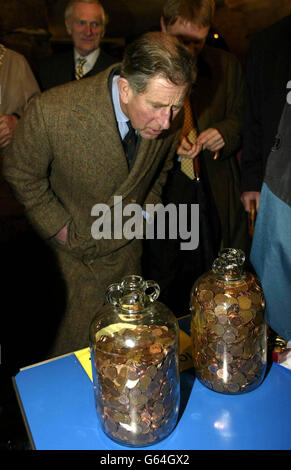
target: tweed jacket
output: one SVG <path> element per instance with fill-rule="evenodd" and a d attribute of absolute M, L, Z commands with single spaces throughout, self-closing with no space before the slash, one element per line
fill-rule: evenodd
<path fill-rule="evenodd" d="M 159 202 L 163 185 L 172 162 L 181 128 L 182 115 L 178 115 L 170 129 L 154 140 L 141 139 L 135 163 L 130 174 L 116 122 L 108 84 L 113 71 L 111 67 L 96 76 L 57 87 L 45 92 L 30 105 L 24 118 L 19 122 L 12 143 L 6 152 L 4 163 L 4 175 L 13 188 L 18 199 L 25 207 L 27 216 L 40 235 L 53 247 L 62 275 L 66 281 L 67 297 L 67 310 L 58 329 L 58 344 L 53 350 L 52 355 L 68 352 L 87 345 L 88 324 L 94 313 L 103 305 L 106 288 L 110 283 L 118 281 L 126 274 L 140 274 L 141 240 L 137 239 L 129 240 L 125 237 L 95 240 L 90 233 L 95 218 L 91 215 L 92 207 L 99 203 L 108 206 L 113 219 L 116 202 L 113 196 L 121 196 L 123 206 L 133 203 L 141 205 Z M 61 243 L 55 237 L 58 231 L 69 222 L 67 243 Z M 74 314 L 68 314 L 68 309 L 74 310 Z"/>

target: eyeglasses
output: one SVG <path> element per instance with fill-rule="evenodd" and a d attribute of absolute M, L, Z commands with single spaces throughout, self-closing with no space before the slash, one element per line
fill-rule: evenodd
<path fill-rule="evenodd" d="M 198 46 L 202 44 L 203 44 L 206 39 L 206 38 L 201 39 L 187 38 L 183 36 L 177 35 L 179 36 L 176 36 L 179 40 L 185 47 L 189 47 L 190 45 L 194 45 Z"/>

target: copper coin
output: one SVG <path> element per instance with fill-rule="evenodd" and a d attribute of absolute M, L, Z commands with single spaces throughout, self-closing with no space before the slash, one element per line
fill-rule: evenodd
<path fill-rule="evenodd" d="M 232 378 L 232 382 L 234 383 L 238 383 L 236 384 L 242 385 L 246 382 L 246 378 L 243 374 L 239 372 L 235 372 L 234 374 L 233 372 Z"/>
<path fill-rule="evenodd" d="M 228 321 L 228 318 L 226 314 L 222 315 L 218 315 L 218 322 L 223 325 L 226 325 Z"/>
<path fill-rule="evenodd" d="M 236 337 L 233 333 L 228 331 L 229 332 L 226 332 L 223 336 L 223 340 L 228 344 L 232 343 L 234 342 Z"/>
<path fill-rule="evenodd" d="M 237 328 L 238 334 L 239 339 L 243 340 L 245 338 L 249 335 L 249 328 L 245 326 L 240 327 L 240 326 Z"/>
<path fill-rule="evenodd" d="M 106 367 L 104 374 L 107 377 L 112 380 L 112 379 L 116 378 L 117 374 L 117 370 L 116 367 L 112 366 L 108 366 L 110 367 Z"/>
<path fill-rule="evenodd" d="M 213 300 L 213 292 L 210 290 L 201 290 L 199 293 L 199 300 L 202 302 L 209 302 Z"/>
<path fill-rule="evenodd" d="M 119 396 L 118 400 L 121 404 L 125 405 L 129 403 L 129 399 L 127 395 L 123 394 Z"/>
<path fill-rule="evenodd" d="M 147 398 L 146 394 L 141 394 L 137 399 L 137 404 L 138 406 L 142 406 L 146 404 L 148 401 L 148 396 Z"/>
<path fill-rule="evenodd" d="M 153 330 L 152 331 L 153 336 L 157 337 L 162 336 L 163 332 L 162 329 L 158 328 L 156 328 Z"/>
<path fill-rule="evenodd" d="M 244 324 L 246 324 L 250 321 L 252 320 L 253 316 L 253 314 L 251 310 L 242 310 L 240 314 L 240 316 L 242 319 Z"/>
<path fill-rule="evenodd" d="M 234 304 L 229 307 L 228 307 L 227 311 L 229 315 L 234 314 L 235 314 L 239 313 L 240 309 L 240 307 L 238 303 Z"/>
<path fill-rule="evenodd" d="M 144 375 L 139 381 L 139 388 L 144 391 L 146 391 L 148 388 L 151 382 L 151 377 L 148 375 Z"/>
<path fill-rule="evenodd" d="M 139 395 L 140 397 L 141 391 L 139 388 L 136 387 L 130 390 L 130 397 L 133 398 L 137 398 Z"/>
<path fill-rule="evenodd" d="M 222 336 L 223 335 L 225 331 L 224 327 L 220 324 L 217 324 L 212 327 L 213 332 L 218 336 Z"/>
<path fill-rule="evenodd" d="M 105 429 L 109 432 L 112 433 L 116 432 L 118 429 L 118 424 L 113 420 L 107 417 L 104 422 Z"/>
<path fill-rule="evenodd" d="M 241 309 L 246 310 L 248 310 L 251 306 L 251 299 L 245 296 L 239 296 L 238 298 L 238 302 Z"/>
<path fill-rule="evenodd" d="M 161 353 L 162 349 L 162 346 L 160 344 L 156 343 L 152 344 L 149 348 L 149 350 L 150 354 L 154 354 Z"/>
<path fill-rule="evenodd" d="M 128 369 L 127 374 L 127 378 L 130 380 L 134 381 L 138 379 L 139 377 L 137 371 L 133 369 Z"/>
<path fill-rule="evenodd" d="M 238 384 L 234 383 L 230 383 L 226 385 L 226 388 L 229 393 L 235 393 L 239 392 L 240 388 L 240 386 Z"/>
<path fill-rule="evenodd" d="M 261 300 L 261 294 L 257 293 L 252 293 L 250 296 L 250 298 L 253 304 L 258 305 L 256 304 L 260 304 Z"/>
<path fill-rule="evenodd" d="M 205 310 L 205 314 L 204 312 L 206 322 L 211 324 L 215 324 L 217 321 L 217 319 L 215 314 L 213 310 Z"/>
<path fill-rule="evenodd" d="M 238 304 L 238 303 L 237 299 L 231 296 L 226 295 L 226 299 L 224 303 L 227 308 L 229 308 L 237 304 Z"/>
<path fill-rule="evenodd" d="M 223 306 L 225 305 L 218 305 L 216 306 L 214 311 L 217 316 L 225 316 L 227 311 L 225 307 Z"/>
<path fill-rule="evenodd" d="M 217 294 L 214 298 L 214 300 L 217 305 L 221 304 L 223 305 L 227 305 L 227 303 L 228 297 L 224 294 Z"/>
<path fill-rule="evenodd" d="M 241 356 L 243 352 L 243 347 L 240 345 L 232 345 L 231 349 L 230 350 L 232 355 L 236 357 L 239 356 Z"/>
<path fill-rule="evenodd" d="M 238 315 L 230 315 L 229 320 L 232 326 L 236 327 L 242 324 L 243 322 L 243 318 Z"/>

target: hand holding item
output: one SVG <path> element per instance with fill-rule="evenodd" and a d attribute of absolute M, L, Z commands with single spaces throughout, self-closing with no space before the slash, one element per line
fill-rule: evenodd
<path fill-rule="evenodd" d="M 255 208 L 256 212 L 258 212 L 260 199 L 260 192 L 258 191 L 246 191 L 242 193 L 241 197 L 241 201 L 244 207 L 246 212 L 250 213 L 251 209 L 251 201 L 254 200 L 255 202 Z"/>
<path fill-rule="evenodd" d="M 197 140 L 193 143 L 191 143 L 191 131 L 190 133 L 187 137 L 183 136 L 180 142 L 180 144 L 177 150 L 178 155 L 182 157 L 190 158 L 192 159 L 196 157 L 200 152 L 202 150 L 202 146 Z"/>
<path fill-rule="evenodd" d="M 199 143 L 203 146 L 203 150 L 207 149 L 208 150 L 214 152 L 216 152 L 220 150 L 225 146 L 225 142 L 222 136 L 218 130 L 214 128 L 208 128 L 200 133 L 197 139 L 198 143 Z"/>
<path fill-rule="evenodd" d="M 219 150 L 223 148 L 225 144 L 225 142 L 223 138 L 217 129 L 213 128 L 209 128 L 202 132 L 201 132 L 194 142 L 193 142 L 191 134 L 192 130 L 187 137 L 182 137 L 178 150 L 178 154 L 184 157 L 195 158 L 201 151 L 206 149 L 210 151 L 214 152 L 214 161 L 219 157 Z"/>

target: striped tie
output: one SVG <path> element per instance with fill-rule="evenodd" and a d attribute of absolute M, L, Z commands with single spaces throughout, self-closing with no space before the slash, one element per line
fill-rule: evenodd
<path fill-rule="evenodd" d="M 86 62 L 86 59 L 80 59 L 78 64 L 75 70 L 75 76 L 76 80 L 79 80 L 84 76 L 83 67 Z"/>

